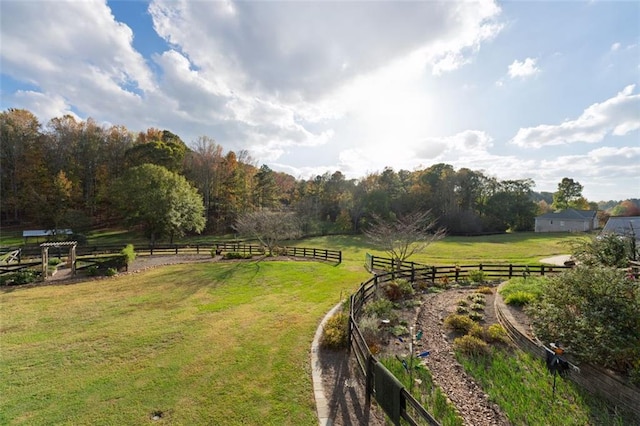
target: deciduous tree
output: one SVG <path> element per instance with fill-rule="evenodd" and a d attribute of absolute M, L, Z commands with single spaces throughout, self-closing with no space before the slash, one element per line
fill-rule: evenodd
<path fill-rule="evenodd" d="M 373 216 L 373 222 L 365 232 L 368 239 L 375 245 L 390 255 L 393 260 L 400 264 L 414 254 L 425 250 L 431 243 L 444 237 L 446 231 L 442 228 L 437 228 L 437 222 L 431 218 L 431 211 L 412 213 L 398 218 L 394 220 L 385 220 L 378 216 Z"/>
<path fill-rule="evenodd" d="M 142 226 L 153 245 L 158 238 L 168 236 L 172 239 L 176 236 L 182 236 L 187 231 L 201 232 L 205 227 L 204 208 L 201 195 L 197 191 L 184 177 L 168 170 L 161 166 L 150 164 L 145 164 L 127 170 L 113 185 L 112 196 L 113 201 L 121 213 L 127 225 L 132 226 Z"/>
<path fill-rule="evenodd" d="M 271 211 L 265 209 L 241 214 L 237 219 L 235 223 L 234 228 L 239 234 L 257 239 L 263 245 L 268 249 L 269 255 L 274 254 L 274 249 L 280 241 L 299 237 L 301 234 L 301 228 L 299 220 L 293 213 L 289 212 Z"/>

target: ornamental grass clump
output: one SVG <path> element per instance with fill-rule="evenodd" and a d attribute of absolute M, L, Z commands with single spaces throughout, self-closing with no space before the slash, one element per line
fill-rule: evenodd
<path fill-rule="evenodd" d="M 347 347 L 348 333 L 348 323 L 349 319 L 348 314 L 343 312 L 338 312 L 327 320 L 323 327 L 323 329 L 320 341 L 320 346 L 324 348 L 336 350 L 345 348 Z"/>
<path fill-rule="evenodd" d="M 445 318 L 444 324 L 448 328 L 458 333 L 465 334 L 469 332 L 475 324 L 474 321 L 465 315 L 455 314 L 451 314 Z"/>

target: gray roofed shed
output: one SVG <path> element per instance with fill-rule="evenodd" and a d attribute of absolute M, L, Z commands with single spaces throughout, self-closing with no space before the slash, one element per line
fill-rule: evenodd
<path fill-rule="evenodd" d="M 588 232 L 598 228 L 597 210 L 585 210 L 567 209 L 562 211 L 549 213 L 539 216 L 535 218 L 535 232 Z"/>

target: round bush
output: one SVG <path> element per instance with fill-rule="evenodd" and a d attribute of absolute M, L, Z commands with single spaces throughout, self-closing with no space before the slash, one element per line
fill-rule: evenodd
<path fill-rule="evenodd" d="M 445 326 L 457 332 L 465 334 L 468 333 L 475 324 L 474 321 L 467 316 L 463 315 L 455 314 L 451 314 L 445 318 L 444 322 Z"/>
<path fill-rule="evenodd" d="M 349 319 L 347 314 L 343 312 L 339 312 L 328 319 L 323 328 L 322 335 L 320 341 L 320 346 L 324 348 L 333 349 L 341 349 L 347 347 L 348 331 L 348 323 Z"/>
<path fill-rule="evenodd" d="M 469 335 L 466 335 L 461 337 L 454 339 L 453 346 L 455 350 L 471 356 L 478 356 L 485 355 L 489 353 L 489 348 L 488 344 L 481 339 L 477 337 Z"/>

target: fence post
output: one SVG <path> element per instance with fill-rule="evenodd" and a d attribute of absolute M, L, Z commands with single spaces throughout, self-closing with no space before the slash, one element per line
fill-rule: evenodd
<path fill-rule="evenodd" d="M 483 269 L 483 265 L 481 262 L 479 265 L 479 270 L 482 271 Z"/>
<path fill-rule="evenodd" d="M 175 253 L 177 256 L 178 253 L 178 249 L 179 251 L 178 246 L 176 243 L 175 248 Z"/>
<path fill-rule="evenodd" d="M 366 365 L 366 369 L 365 386 L 366 387 L 365 394 L 365 407 L 370 408 L 371 395 L 373 386 L 373 356 L 369 353 L 367 357 Z"/>
<path fill-rule="evenodd" d="M 199 256 L 199 244 L 196 244 L 196 252 Z"/>
<path fill-rule="evenodd" d="M 432 283 L 435 283 L 436 273 L 436 267 L 434 266 L 432 266 Z"/>
<path fill-rule="evenodd" d="M 415 263 L 413 262 L 411 262 L 411 281 L 412 283 L 415 282 Z"/>
<path fill-rule="evenodd" d="M 341 249 L 338 253 L 338 263 L 342 263 L 342 252 Z"/>
<path fill-rule="evenodd" d="M 541 276 L 544 276 L 545 274 L 545 265 L 541 265 Z"/>
<path fill-rule="evenodd" d="M 509 279 L 511 279 L 513 275 L 513 265 L 511 264 L 509 264 Z"/>

